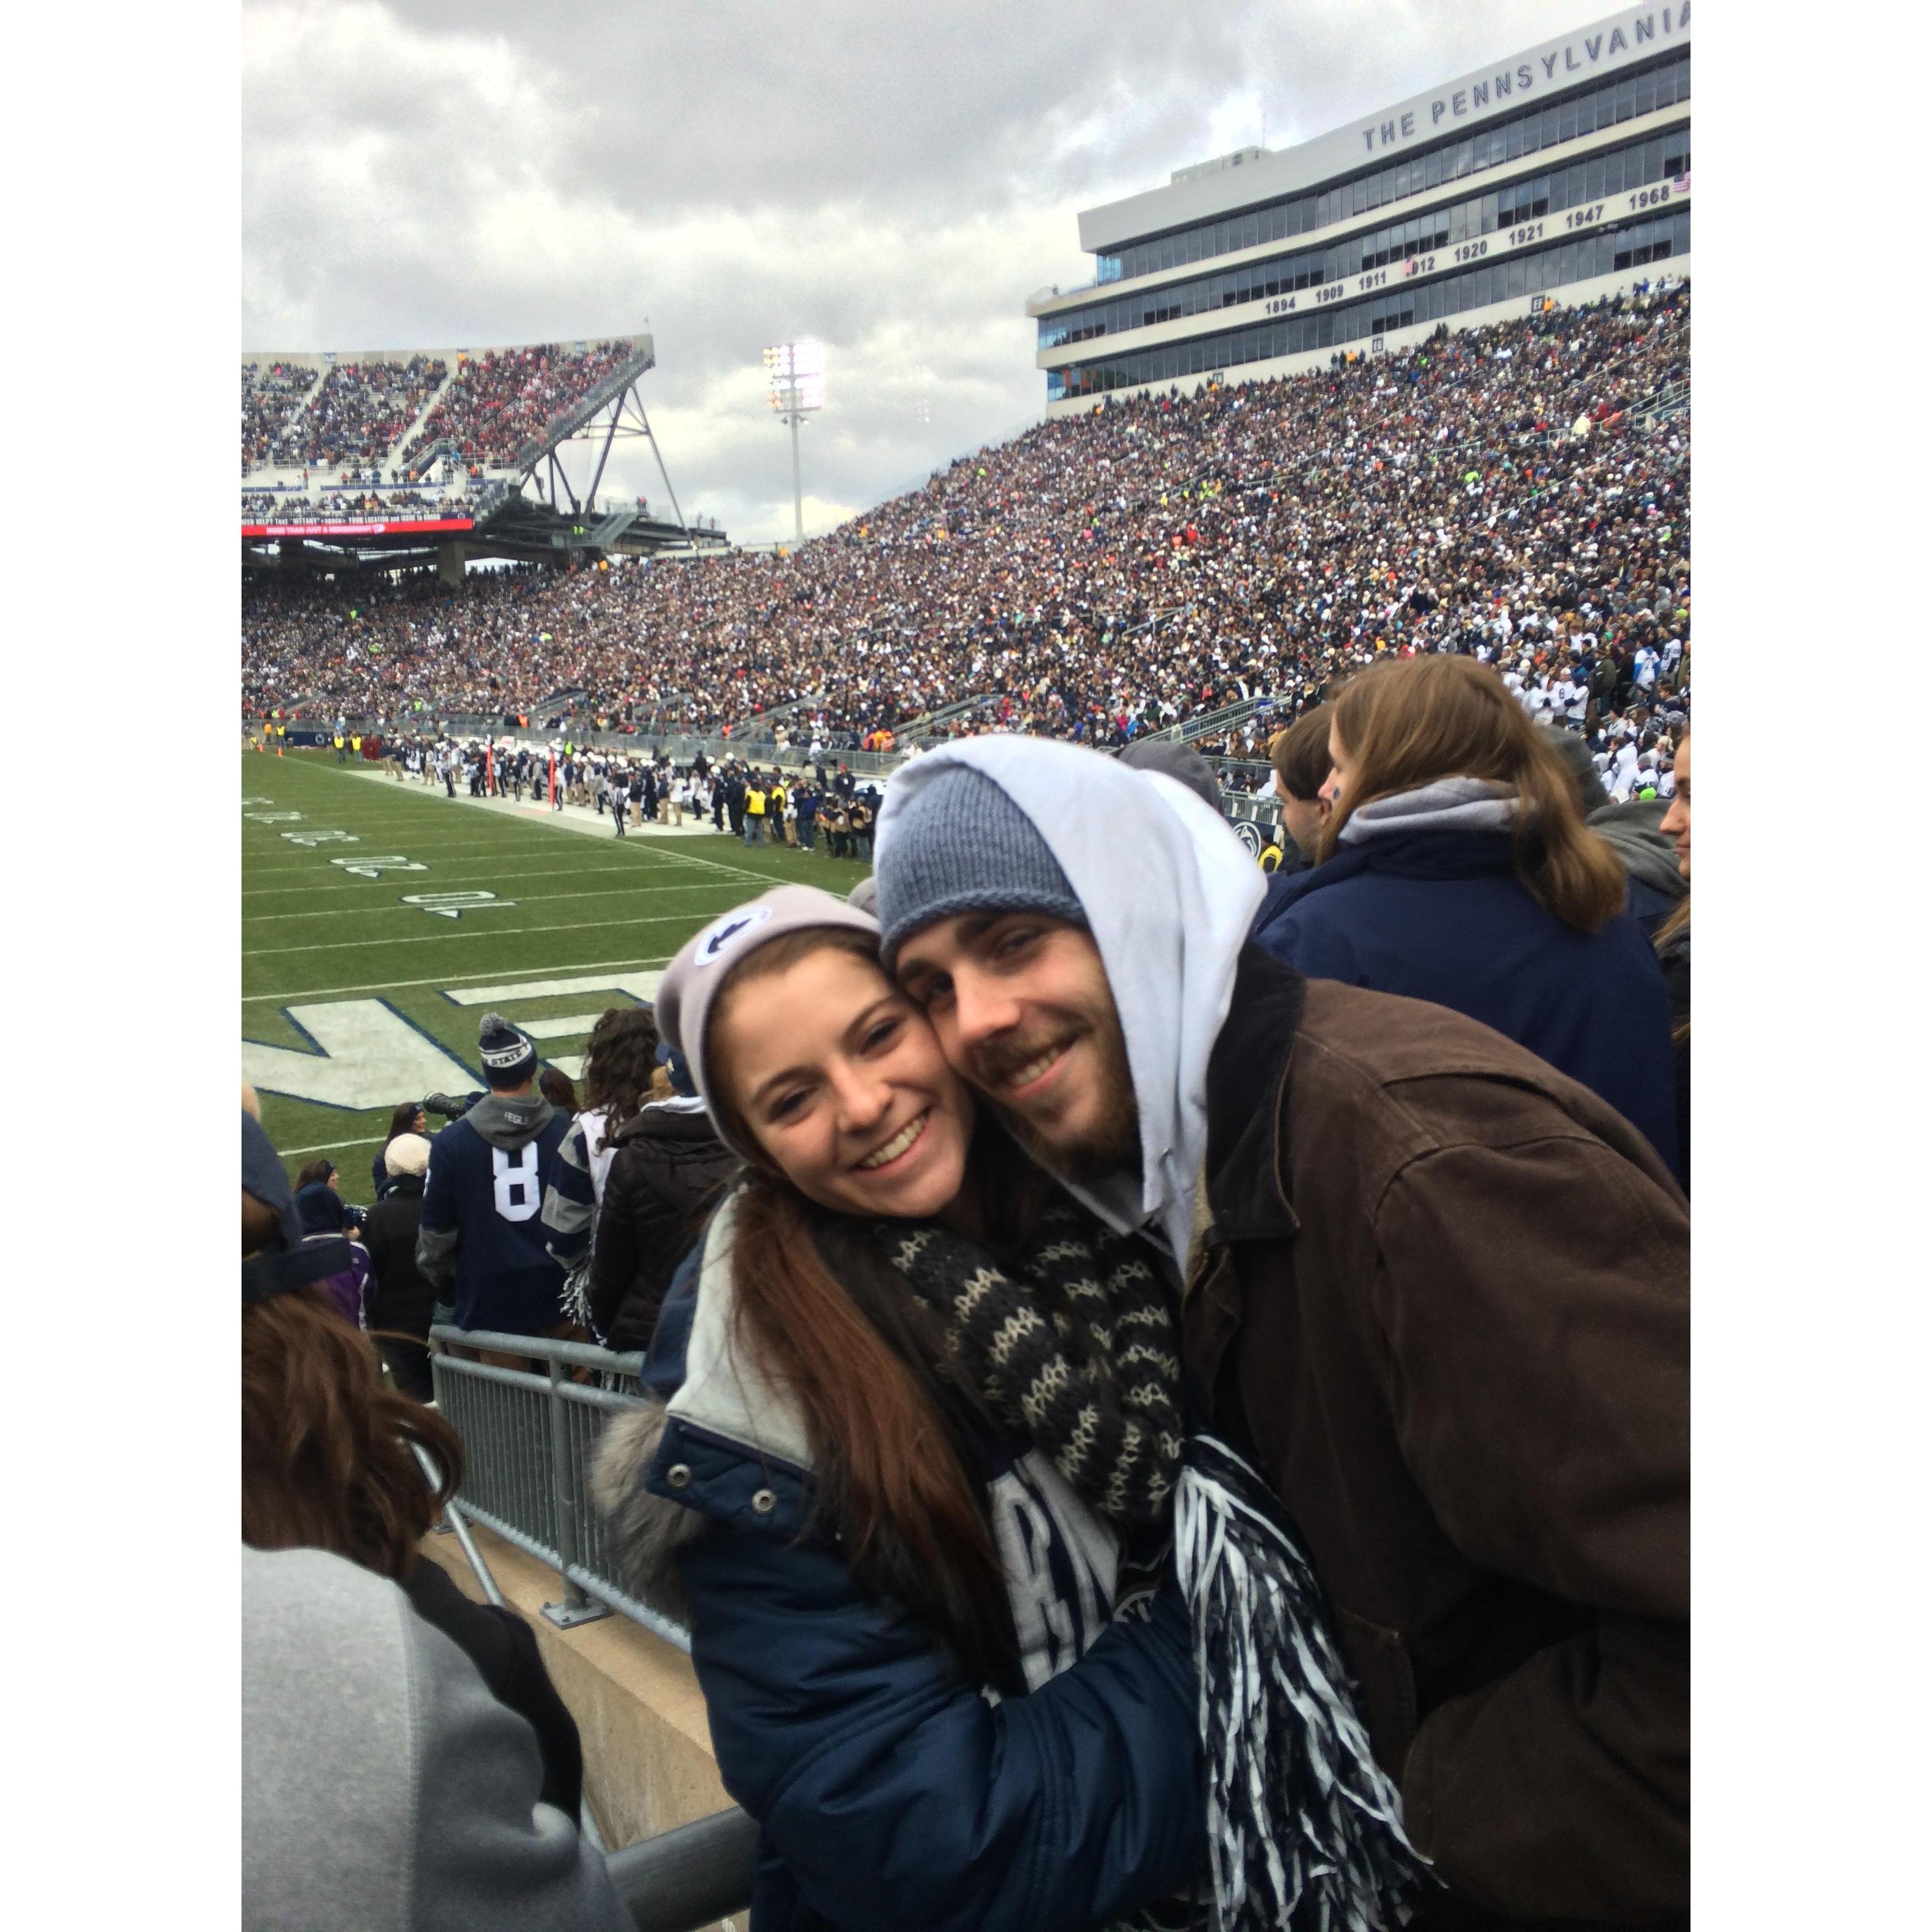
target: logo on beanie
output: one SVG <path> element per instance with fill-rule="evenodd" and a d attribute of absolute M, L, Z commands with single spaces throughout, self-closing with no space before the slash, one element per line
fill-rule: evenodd
<path fill-rule="evenodd" d="M 768 905 L 751 908 L 726 916 L 704 934 L 698 943 L 694 959 L 694 964 L 702 968 L 717 962 L 743 935 L 766 922 L 773 916 L 773 908 Z"/>

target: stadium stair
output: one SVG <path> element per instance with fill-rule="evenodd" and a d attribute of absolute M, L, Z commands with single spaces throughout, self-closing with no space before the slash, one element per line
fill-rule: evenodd
<path fill-rule="evenodd" d="M 944 724 L 962 716 L 988 701 L 997 702 L 999 694 L 980 694 L 939 708 L 892 728 L 895 740 L 901 746 L 928 741 Z"/>
<path fill-rule="evenodd" d="M 590 530 L 586 542 L 589 548 L 608 550 L 637 522 L 639 513 L 634 507 L 619 509 L 604 517 Z"/>
<path fill-rule="evenodd" d="M 316 380 L 299 399 L 296 406 L 280 419 L 272 437 L 271 461 L 263 467 L 272 470 L 291 470 L 300 468 L 301 465 L 282 462 L 275 457 L 273 446 L 292 430 L 302 416 L 320 394 L 332 371 L 332 365 L 326 365 L 319 370 Z"/>
<path fill-rule="evenodd" d="M 550 421 L 542 432 L 526 442 L 507 468 L 526 474 L 542 461 L 545 454 L 583 428 L 604 407 L 620 398 L 638 377 L 656 365 L 651 350 L 638 350 L 613 375 L 605 379 Z"/>
<path fill-rule="evenodd" d="M 386 472 L 400 466 L 400 452 L 408 448 L 412 439 L 421 431 L 430 412 L 437 406 L 456 379 L 463 364 L 458 362 L 450 364 L 443 381 L 428 398 L 417 416 L 412 419 L 384 454 L 381 461 Z M 423 472 L 422 464 L 411 465 L 411 482 Z"/>

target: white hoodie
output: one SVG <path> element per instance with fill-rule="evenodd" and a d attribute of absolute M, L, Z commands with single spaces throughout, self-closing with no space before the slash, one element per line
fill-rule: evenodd
<path fill-rule="evenodd" d="M 1002 734 L 945 746 L 898 770 L 879 814 L 875 866 L 889 869 L 895 830 L 910 800 L 951 765 L 968 765 L 1000 786 L 1038 830 L 1084 909 L 1112 988 L 1125 1040 L 1139 1116 L 1143 1173 L 1069 1189 L 1115 1231 L 1126 1234 L 1154 1222 L 1180 1268 L 1189 1254 L 1194 1190 L 1207 1150 L 1206 1076 L 1209 1057 L 1229 1007 L 1238 956 L 1266 890 L 1264 878 L 1225 820 L 1187 787 L 1158 772 L 1130 767 L 1103 754 L 1057 740 Z"/>

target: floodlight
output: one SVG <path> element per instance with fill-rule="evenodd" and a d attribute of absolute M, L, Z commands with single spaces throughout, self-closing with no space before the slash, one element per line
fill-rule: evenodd
<path fill-rule="evenodd" d="M 811 338 L 766 347 L 764 352 L 764 363 L 768 374 L 767 405 L 790 428 L 794 489 L 795 530 L 798 541 L 803 541 L 802 497 L 798 446 L 798 430 L 804 416 L 823 408 L 824 358 L 822 343 Z"/>

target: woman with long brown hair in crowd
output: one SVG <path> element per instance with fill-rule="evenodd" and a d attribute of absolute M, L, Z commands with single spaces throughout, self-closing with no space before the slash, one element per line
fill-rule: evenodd
<path fill-rule="evenodd" d="M 650 1100 L 658 1070 L 658 1032 L 649 1005 L 607 1009 L 590 1031 L 584 1056 L 583 1102 L 560 1145 L 544 1192 L 542 1220 L 548 1252 L 567 1270 L 565 1307 L 588 1337 L 592 1332 L 588 1271 L 590 1248 L 620 1136 Z"/>
<path fill-rule="evenodd" d="M 404 1134 L 428 1137 L 428 1115 L 419 1100 L 400 1102 L 393 1110 L 391 1121 L 382 1145 L 372 1160 L 371 1174 L 374 1198 L 379 1201 L 388 1192 L 392 1175 L 384 1160 L 390 1144 Z"/>
<path fill-rule="evenodd" d="M 1644 934 L 1623 910 L 1626 879 L 1615 854 L 1584 824 L 1574 785 L 1552 744 L 1491 668 L 1460 656 L 1432 655 L 1376 664 L 1345 686 L 1330 710 L 1332 808 L 1318 843 L 1316 866 L 1271 896 L 1252 937 L 1264 949 L 1305 974 L 1451 1006 L 1514 1039 L 1618 1108 L 1676 1168 L 1678 1149 L 1668 1000 Z"/>

